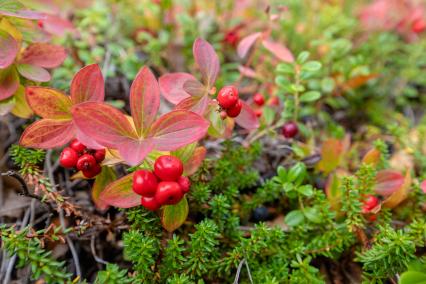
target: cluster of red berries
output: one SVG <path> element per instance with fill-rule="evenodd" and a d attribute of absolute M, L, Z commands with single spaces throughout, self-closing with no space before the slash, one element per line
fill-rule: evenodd
<path fill-rule="evenodd" d="M 367 195 L 365 199 L 363 200 L 362 213 L 366 214 L 371 212 L 371 210 L 375 208 L 379 203 L 379 199 L 376 196 L 372 195 Z"/>
<path fill-rule="evenodd" d="M 292 138 L 296 136 L 298 134 L 299 130 L 297 124 L 294 122 L 290 121 L 285 123 L 282 128 L 282 135 L 286 138 Z"/>
<path fill-rule="evenodd" d="M 134 173 L 132 186 L 133 190 L 136 194 L 141 195 L 141 205 L 149 210 L 154 211 L 165 205 L 170 205 L 177 204 L 189 190 L 191 185 L 188 177 L 182 176 L 183 172 L 183 163 L 176 157 L 168 155 L 158 157 L 155 162 L 153 172 L 146 170 L 139 170 Z"/>
<path fill-rule="evenodd" d="M 75 168 L 81 171 L 86 178 L 93 178 L 101 172 L 101 168 L 100 164 L 105 158 L 106 153 L 105 149 L 100 149 L 96 150 L 87 148 L 86 146 L 76 139 L 74 139 L 70 142 L 69 146 L 63 149 L 60 155 L 60 159 L 59 160 L 62 167 L 69 168 Z"/>
<path fill-rule="evenodd" d="M 228 116 L 232 118 L 233 118 L 237 117 L 240 113 L 242 108 L 242 104 L 240 99 L 239 98 L 238 91 L 236 87 L 232 86 L 224 86 L 219 92 L 217 98 L 217 100 L 220 106 L 223 110 L 220 114 L 222 119 L 224 119 Z"/>

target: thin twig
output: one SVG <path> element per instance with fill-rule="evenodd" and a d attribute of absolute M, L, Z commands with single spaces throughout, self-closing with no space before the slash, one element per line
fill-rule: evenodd
<path fill-rule="evenodd" d="M 96 235 L 92 235 L 91 240 L 91 248 L 92 254 L 94 258 L 97 262 L 105 265 L 109 263 L 107 262 L 101 258 L 97 256 L 96 252 L 95 241 Z"/>
<path fill-rule="evenodd" d="M 237 271 L 233 284 L 238 284 L 241 271 L 243 265 L 245 261 L 245 259 L 242 259 L 237 268 Z"/>

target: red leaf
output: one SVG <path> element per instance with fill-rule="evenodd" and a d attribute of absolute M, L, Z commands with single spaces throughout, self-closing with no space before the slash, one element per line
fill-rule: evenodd
<path fill-rule="evenodd" d="M 19 77 L 17 72 L 13 65 L 8 68 L 0 70 L 0 100 L 3 100 L 12 96 L 17 90 L 19 86 Z"/>
<path fill-rule="evenodd" d="M 88 148 L 93 149 L 101 149 L 105 148 L 105 147 L 101 145 L 94 140 L 89 136 L 83 133 L 80 129 L 76 127 L 76 138 L 83 144 Z"/>
<path fill-rule="evenodd" d="M 193 46 L 193 52 L 195 61 L 199 68 L 202 75 L 204 84 L 206 85 L 208 89 L 212 87 L 216 80 L 219 73 L 220 68 L 219 61 L 218 57 L 212 46 L 206 41 L 200 38 L 197 38 Z"/>
<path fill-rule="evenodd" d="M 382 170 L 377 173 L 376 177 L 376 181 L 375 192 L 383 196 L 388 196 L 390 195 L 399 189 L 404 183 L 404 179 L 405 179 L 404 175 L 399 172 L 400 171 L 390 170 Z"/>
<path fill-rule="evenodd" d="M 75 133 L 75 129 L 71 120 L 42 119 L 35 122 L 26 128 L 20 139 L 20 145 L 27 147 L 47 149 L 58 147 L 63 145 L 70 141 L 73 137 Z"/>
<path fill-rule="evenodd" d="M 133 173 L 121 178 L 110 184 L 100 193 L 99 198 L 100 201 L 105 204 L 121 208 L 127 208 L 134 207 L 140 205 L 141 200 L 140 196 L 133 192 L 132 187 Z"/>
<path fill-rule="evenodd" d="M 175 150 L 181 147 L 199 140 L 204 137 L 207 131 L 209 124 L 205 119 L 195 113 L 183 110 L 175 110 L 160 117 L 152 126 L 150 133 L 150 137 L 154 137 L 155 149 L 163 151 L 170 151 Z"/>
<path fill-rule="evenodd" d="M 143 140 L 129 139 L 123 142 L 119 145 L 117 147 L 118 150 L 123 159 L 131 166 L 135 166 L 141 163 L 144 159 L 154 148 L 154 143 L 153 139 L 149 138 Z"/>
<path fill-rule="evenodd" d="M 177 105 L 176 104 L 175 110 L 186 110 L 191 111 L 199 115 L 203 116 L 206 111 L 209 104 L 211 100 L 208 95 L 204 95 L 206 96 L 198 97 L 191 97 L 187 98 L 182 101 Z"/>
<path fill-rule="evenodd" d="M 18 64 L 17 67 L 18 72 L 24 77 L 30 80 L 37 82 L 46 82 L 50 81 L 51 77 L 48 71 L 41 67 L 35 66 L 36 65 L 22 64 Z"/>
<path fill-rule="evenodd" d="M 72 104 L 70 97 L 54 89 L 50 88 L 42 87 L 26 87 L 26 98 L 28 103 L 33 111 L 38 115 L 44 118 L 57 119 L 71 119 L 71 115 L 70 111 Z"/>
<path fill-rule="evenodd" d="M 116 180 L 116 175 L 114 169 L 111 167 L 102 167 L 102 171 L 96 178 L 92 188 L 92 198 L 97 208 L 103 210 L 107 209 L 108 205 L 101 201 L 99 197 L 101 193 L 106 187 L 107 185 Z"/>
<path fill-rule="evenodd" d="M 78 71 L 72 80 L 70 92 L 72 103 L 76 104 L 88 101 L 95 101 L 102 102 L 104 99 L 104 92 L 105 94 L 104 85 L 104 79 L 101 70 L 97 64 L 93 64 L 85 67 Z"/>
<path fill-rule="evenodd" d="M 189 80 L 184 83 L 183 88 L 186 92 L 192 96 L 196 96 L 200 97 L 204 95 L 208 95 L 208 91 L 205 86 L 198 81 L 199 80 L 193 79 L 195 80 Z"/>
<path fill-rule="evenodd" d="M 239 65 L 238 69 L 241 74 L 242 75 L 249 78 L 256 78 L 257 74 L 256 75 L 256 71 L 251 68 Z"/>
<path fill-rule="evenodd" d="M 3 69 L 7 67 L 13 63 L 17 54 L 19 49 L 19 45 L 15 38 L 10 34 L 4 30 L 0 30 L 0 51 L 1 49 L 0 56 L 0 68 Z"/>
<path fill-rule="evenodd" d="M 423 180 L 420 185 L 420 189 L 421 187 L 422 192 L 426 194 L 426 180 Z"/>
<path fill-rule="evenodd" d="M 248 35 L 239 42 L 237 49 L 237 53 L 240 58 L 244 58 L 247 54 L 250 49 L 261 35 L 263 34 L 259 32 Z"/>
<path fill-rule="evenodd" d="M 160 90 L 157 82 L 154 76 L 148 67 L 143 67 L 139 72 L 132 84 L 130 91 L 130 106 L 133 120 L 137 131 L 140 136 L 147 131 L 156 117 L 160 103 Z"/>
<path fill-rule="evenodd" d="M 205 158 L 207 151 L 205 147 L 197 147 L 194 151 L 193 155 L 192 156 L 184 165 L 184 175 L 189 176 L 195 173 L 201 165 Z"/>
<path fill-rule="evenodd" d="M 285 62 L 294 62 L 294 57 L 290 50 L 282 44 L 274 42 L 270 40 L 263 40 L 262 42 L 265 48 L 267 49 L 276 56 L 276 57 Z"/>
<path fill-rule="evenodd" d="M 66 53 L 63 47 L 50 44 L 46 43 L 34 43 L 27 47 L 24 51 L 21 58 L 20 63 L 24 63 L 46 68 L 53 68 L 57 67 L 62 64 L 66 57 Z"/>
<path fill-rule="evenodd" d="M 240 114 L 235 118 L 235 122 L 240 126 L 248 130 L 258 129 L 259 125 L 259 121 L 257 116 L 253 109 L 246 103 L 244 101 L 240 101 L 242 102 L 242 109 Z"/>
<path fill-rule="evenodd" d="M 184 99 L 190 96 L 183 88 L 185 82 L 189 80 L 197 80 L 191 74 L 185 73 L 172 73 L 163 75 L 159 79 L 159 84 L 162 96 L 171 103 L 176 105 Z"/>
<path fill-rule="evenodd" d="M 94 102 L 86 102 L 74 106 L 72 109 L 73 120 L 78 129 L 101 145 L 110 148 L 116 148 L 121 144 L 128 141 L 129 139 L 139 139 L 132 125 L 123 113 L 115 108 L 104 103 Z"/>
<path fill-rule="evenodd" d="M 132 186 L 133 178 L 133 173 L 125 176 L 109 184 L 99 195 L 99 201 L 105 204 L 121 208 L 128 208 L 140 205 L 141 203 L 141 197 L 133 192 Z"/>
<path fill-rule="evenodd" d="M 59 17 L 55 15 L 46 15 L 46 18 L 42 21 L 43 25 L 43 29 L 47 31 L 49 33 L 58 36 L 64 36 L 66 32 L 77 33 L 77 32 L 72 22 L 66 19 Z"/>

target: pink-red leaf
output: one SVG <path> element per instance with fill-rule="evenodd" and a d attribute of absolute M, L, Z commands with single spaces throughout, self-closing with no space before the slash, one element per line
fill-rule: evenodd
<path fill-rule="evenodd" d="M 195 61 L 199 68 L 202 75 L 204 84 L 209 88 L 213 87 L 219 73 L 220 68 L 218 56 L 212 46 L 206 41 L 200 38 L 197 38 L 193 46 L 193 53 Z"/>
<path fill-rule="evenodd" d="M 0 51 L 1 49 L 0 56 L 0 68 L 3 69 L 7 67 L 12 64 L 17 54 L 19 49 L 19 45 L 17 41 L 12 35 L 7 32 L 3 30 L 0 30 Z"/>
<path fill-rule="evenodd" d="M 130 139 L 137 139 L 138 137 L 132 125 L 123 113 L 117 109 L 104 103 L 94 102 L 86 102 L 74 106 L 72 109 L 73 120 L 78 129 L 101 145 L 110 148 L 114 148 Z"/>
<path fill-rule="evenodd" d="M 104 204 L 121 208 L 129 208 L 134 207 L 140 205 L 141 200 L 140 196 L 133 192 L 132 187 L 133 173 L 121 178 L 110 184 L 100 193 L 99 198 L 100 202 Z"/>
<path fill-rule="evenodd" d="M 257 76 L 256 71 L 251 68 L 243 66 L 239 66 L 238 69 L 241 75 L 242 75 L 249 78 L 256 78 Z"/>
<path fill-rule="evenodd" d="M 184 173 L 187 177 L 195 173 L 202 164 L 205 158 L 206 154 L 207 151 L 205 147 L 197 147 L 194 151 L 194 152 L 192 156 L 188 161 L 184 163 Z"/>
<path fill-rule="evenodd" d="M 37 12 L 29 10 L 21 10 L 14 12 L 10 11 L 0 10 L 0 15 L 1 15 L 20 18 L 24 19 L 37 20 L 45 19 L 45 15 L 42 13 Z M 0 8 L 1 10 L 1 6 Z"/>
<path fill-rule="evenodd" d="M 208 95 L 204 95 L 206 96 L 198 97 L 189 97 L 180 102 L 175 108 L 177 110 L 186 110 L 191 111 L 199 115 L 203 116 L 206 111 L 209 104 L 211 100 Z"/>
<path fill-rule="evenodd" d="M 159 79 L 159 84 L 162 96 L 171 103 L 176 105 L 177 104 L 190 96 L 183 88 L 185 82 L 189 80 L 196 80 L 195 77 L 190 74 L 186 73 L 171 73 L 163 75 Z"/>
<path fill-rule="evenodd" d="M 189 210 L 188 203 L 186 197 L 183 197 L 181 201 L 178 204 L 165 206 L 161 216 L 161 221 L 163 228 L 167 230 L 168 232 L 172 232 L 181 226 L 185 221 L 188 215 Z"/>
<path fill-rule="evenodd" d="M 290 50 L 288 48 L 281 44 L 270 40 L 263 40 L 262 42 L 264 47 L 267 49 L 279 59 L 285 62 L 294 62 L 294 57 Z"/>
<path fill-rule="evenodd" d="M 71 120 L 43 119 L 35 122 L 26 128 L 20 139 L 20 145 L 27 147 L 47 149 L 58 147 L 63 145 L 70 141 L 73 137 L 75 133 L 75 130 Z"/>
<path fill-rule="evenodd" d="M 208 91 L 204 85 L 199 82 L 200 81 L 193 79 L 195 80 L 189 80 L 184 83 L 183 87 L 185 91 L 186 92 L 192 96 L 196 96 L 200 97 L 204 95 L 208 94 Z"/>
<path fill-rule="evenodd" d="M 129 139 L 123 142 L 119 145 L 117 147 L 118 150 L 123 159 L 131 166 L 135 166 L 141 163 L 145 158 L 154 148 L 154 143 L 153 139 L 149 138 L 143 140 Z"/>
<path fill-rule="evenodd" d="M 263 33 L 258 32 L 249 35 L 243 38 L 239 43 L 237 47 L 237 53 L 240 58 L 244 58 L 247 54 L 250 49 L 262 34 Z"/>
<path fill-rule="evenodd" d="M 44 118 L 57 119 L 71 119 L 71 115 L 70 111 L 71 109 L 72 103 L 69 97 L 57 90 L 50 88 L 33 86 L 35 87 L 26 87 L 26 98 L 29 105 L 34 112 L 38 115 Z"/>
<path fill-rule="evenodd" d="M 92 188 L 92 198 L 97 208 L 103 210 L 107 209 L 108 205 L 103 202 L 102 201 L 99 197 L 101 193 L 106 187 L 109 184 L 115 181 L 116 179 L 116 175 L 114 169 L 111 167 L 102 167 L 102 171 L 101 172 L 96 178 Z"/>
<path fill-rule="evenodd" d="M 29 64 L 39 66 L 45 68 L 53 68 L 57 67 L 62 64 L 66 57 L 66 53 L 63 47 L 50 44 L 46 43 L 34 43 L 25 49 L 22 55 L 20 62 L 21 63 Z"/>
<path fill-rule="evenodd" d="M 140 136 L 147 131 L 156 117 L 160 103 L 160 90 L 156 78 L 148 67 L 143 67 L 138 73 L 132 84 L 130 91 L 130 105 L 132 117 L 137 131 Z"/>
<path fill-rule="evenodd" d="M 50 81 L 51 77 L 49 73 L 46 69 L 34 65 L 24 64 L 18 64 L 17 67 L 18 72 L 24 77 L 30 80 L 37 82 L 46 82 Z"/>
<path fill-rule="evenodd" d="M 19 76 L 16 70 L 16 69 L 13 65 L 5 69 L 0 69 L 0 100 L 3 100 L 12 96 L 17 90 L 19 86 Z"/>
<path fill-rule="evenodd" d="M 375 192 L 383 196 L 388 196 L 397 191 L 404 184 L 404 180 L 405 178 L 403 174 L 398 171 L 394 170 L 382 170 L 377 173 L 376 177 L 376 181 Z"/>
<path fill-rule="evenodd" d="M 258 129 L 259 125 L 259 121 L 257 116 L 253 109 L 246 103 L 243 101 L 241 101 L 242 105 L 242 109 L 240 114 L 236 117 L 235 122 L 240 126 L 248 130 Z"/>
<path fill-rule="evenodd" d="M 209 124 L 205 119 L 195 113 L 183 110 L 175 110 L 160 117 L 152 126 L 150 136 L 154 138 L 155 148 L 156 150 L 170 151 L 175 150 L 181 147 L 199 140 L 203 138 L 207 131 Z"/>
<path fill-rule="evenodd" d="M 43 25 L 43 29 L 44 29 L 49 33 L 58 36 L 62 36 L 66 33 L 69 32 L 75 34 L 76 30 L 72 22 L 64 18 L 59 17 L 55 15 L 46 15 L 46 18 L 42 21 Z"/>
<path fill-rule="evenodd" d="M 97 64 L 92 64 L 85 67 L 78 71 L 72 80 L 70 92 L 72 103 L 76 104 L 88 101 L 93 101 L 102 102 L 104 99 L 104 79 L 101 70 Z"/>

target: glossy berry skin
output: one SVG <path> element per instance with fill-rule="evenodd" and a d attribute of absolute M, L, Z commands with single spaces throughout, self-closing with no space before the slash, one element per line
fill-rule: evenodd
<path fill-rule="evenodd" d="M 96 149 L 93 155 L 95 159 L 98 163 L 101 163 L 105 158 L 106 154 L 106 150 L 104 149 L 98 149 L 97 151 Z"/>
<path fill-rule="evenodd" d="M 269 212 L 267 208 L 263 206 L 262 206 L 255 208 L 252 214 L 252 218 L 254 222 L 260 222 L 268 220 L 268 219 L 270 216 Z"/>
<path fill-rule="evenodd" d="M 163 181 L 175 181 L 182 175 L 183 171 L 183 165 L 181 161 L 176 157 L 168 155 L 163 155 L 165 156 L 161 156 L 155 161 L 154 166 L 154 172 L 157 177 Z"/>
<path fill-rule="evenodd" d="M 83 175 L 87 178 L 93 178 L 102 172 L 102 167 L 98 164 L 95 163 L 92 167 L 86 170 L 82 170 Z"/>
<path fill-rule="evenodd" d="M 74 139 L 70 142 L 69 147 L 70 147 L 75 150 L 78 154 L 82 154 L 87 148 L 86 146 L 76 139 Z"/>
<path fill-rule="evenodd" d="M 217 98 L 219 104 L 223 109 L 227 109 L 234 106 L 238 101 L 239 100 L 238 91 L 234 86 L 224 86 L 219 92 Z"/>
<path fill-rule="evenodd" d="M 153 211 L 158 210 L 161 206 L 156 200 L 154 197 L 147 197 L 143 196 L 141 199 L 141 205 L 145 207 L 148 210 Z"/>
<path fill-rule="evenodd" d="M 62 151 L 59 158 L 61 166 L 62 166 L 65 168 L 71 168 L 75 167 L 78 159 L 78 155 L 76 151 L 73 149 L 69 147 L 67 147 L 62 150 Z"/>
<path fill-rule="evenodd" d="M 76 166 L 77 169 L 82 171 L 85 170 L 89 170 L 94 167 L 97 163 L 95 159 L 92 155 L 88 154 L 84 154 L 79 158 L 78 159 Z"/>
<path fill-rule="evenodd" d="M 181 189 L 180 185 L 176 182 L 168 181 L 163 181 L 158 184 L 157 190 L 155 196 L 155 200 L 161 205 L 170 205 L 177 204 L 182 198 L 184 194 L 184 193 Z"/>
<path fill-rule="evenodd" d="M 256 93 L 253 97 L 253 101 L 256 105 L 261 106 L 263 106 L 265 102 L 265 100 L 262 94 L 258 93 Z"/>
<path fill-rule="evenodd" d="M 412 25 L 412 30 L 413 32 L 418 34 L 424 32 L 426 29 L 426 21 L 422 19 L 418 19 L 414 21 Z"/>
<path fill-rule="evenodd" d="M 134 173 L 132 187 L 134 192 L 140 195 L 147 197 L 152 197 L 155 195 L 157 188 L 158 183 L 157 180 L 156 176 L 151 172 L 147 170 L 139 170 Z"/>
<path fill-rule="evenodd" d="M 376 197 L 372 195 L 368 195 L 363 202 L 362 212 L 364 213 L 368 213 L 369 212 L 379 204 L 379 199 Z"/>
<path fill-rule="evenodd" d="M 240 100 L 238 100 L 238 102 L 232 107 L 227 109 L 226 112 L 229 117 L 234 118 L 238 116 L 241 112 L 242 106 L 242 104 Z"/>
<path fill-rule="evenodd" d="M 294 122 L 288 122 L 284 124 L 282 129 L 282 133 L 285 138 L 292 138 L 296 136 L 298 134 L 299 130 L 297 124 Z"/>
<path fill-rule="evenodd" d="M 185 193 L 189 192 L 191 184 L 191 183 L 188 177 L 182 176 L 178 178 L 177 182 L 180 186 L 182 191 Z"/>

